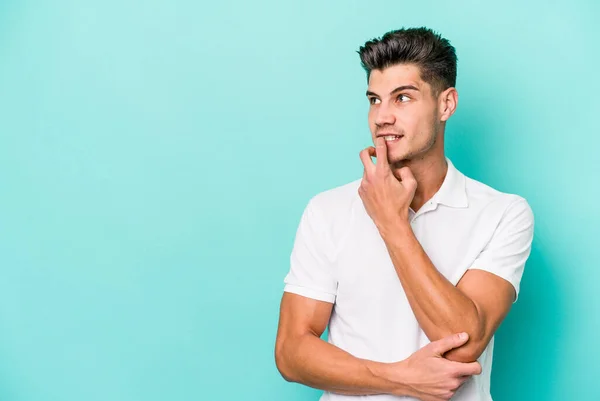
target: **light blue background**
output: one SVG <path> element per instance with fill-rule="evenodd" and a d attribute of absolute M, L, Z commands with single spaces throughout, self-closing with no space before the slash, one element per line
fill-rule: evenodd
<path fill-rule="evenodd" d="M 456 46 L 459 58 L 459 110 L 448 125 L 447 154 L 464 173 L 504 191 L 526 196 L 536 215 L 536 235 L 519 300 L 497 336 L 492 389 L 496 401 L 563 400 L 599 400 L 598 377 L 600 314 L 599 167 L 599 7 L 596 1 L 532 1 L 526 2 L 284 1 L 17 1 L 3 0 L 0 4 L 0 395 L 2 401 L 317 400 L 318 391 L 285 382 L 274 367 L 273 351 L 280 297 L 296 227 L 305 204 L 313 194 L 361 177 L 358 151 L 369 144 L 365 77 L 355 51 L 367 40 L 402 26 L 429 26 L 441 32 Z"/>

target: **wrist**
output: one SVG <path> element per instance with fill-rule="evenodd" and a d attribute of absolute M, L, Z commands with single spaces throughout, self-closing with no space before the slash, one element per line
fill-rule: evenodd
<path fill-rule="evenodd" d="M 398 218 L 388 224 L 382 225 L 378 228 L 380 233 L 382 237 L 386 242 L 393 241 L 404 238 L 409 235 L 413 233 L 412 228 L 408 220 L 408 217 L 398 216 Z"/>
<path fill-rule="evenodd" d="M 406 367 L 404 361 L 393 363 L 386 363 L 370 361 L 365 361 L 371 373 L 382 385 L 379 390 L 383 392 L 381 393 L 399 396 L 408 396 L 412 395 L 411 388 L 404 383 L 404 378 L 406 374 Z"/>

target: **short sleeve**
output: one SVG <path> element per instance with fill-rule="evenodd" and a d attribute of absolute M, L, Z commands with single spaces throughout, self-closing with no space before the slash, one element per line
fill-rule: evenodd
<path fill-rule="evenodd" d="M 502 217 L 491 239 L 470 268 L 488 271 L 506 280 L 512 284 L 516 294 L 514 302 L 517 300 L 525 264 L 530 254 L 534 228 L 534 218 L 532 210 L 526 200 L 521 197 L 509 205 Z"/>
<path fill-rule="evenodd" d="M 333 248 L 331 241 L 327 234 L 327 224 L 322 213 L 315 204 L 315 198 L 312 198 L 306 207 L 302 215 L 296 234 L 290 258 L 290 269 L 284 280 L 285 285 L 284 291 L 331 303 L 335 302 L 337 291 L 337 281 L 333 272 L 331 256 Z"/>

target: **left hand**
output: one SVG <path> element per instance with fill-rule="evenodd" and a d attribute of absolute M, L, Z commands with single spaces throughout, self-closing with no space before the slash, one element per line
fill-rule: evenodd
<path fill-rule="evenodd" d="M 417 182 L 408 166 L 401 168 L 398 172 L 400 180 L 393 174 L 388 161 L 387 146 L 383 137 L 378 137 L 376 141 L 376 148 L 368 147 L 360 152 L 360 157 L 364 167 L 364 172 L 362 181 L 358 191 L 367 212 L 380 231 L 401 221 L 408 222 L 408 211 L 417 187 Z M 375 156 L 378 161 L 374 164 L 370 156 Z"/>

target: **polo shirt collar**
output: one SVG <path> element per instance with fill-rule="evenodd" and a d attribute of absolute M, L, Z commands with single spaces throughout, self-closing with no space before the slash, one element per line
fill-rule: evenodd
<path fill-rule="evenodd" d="M 446 205 L 446 206 L 459 208 L 468 207 L 468 202 L 465 185 L 466 181 L 465 177 L 453 164 L 450 159 L 446 158 L 448 168 L 446 176 L 439 190 L 433 197 L 433 199 L 436 203 Z"/>

